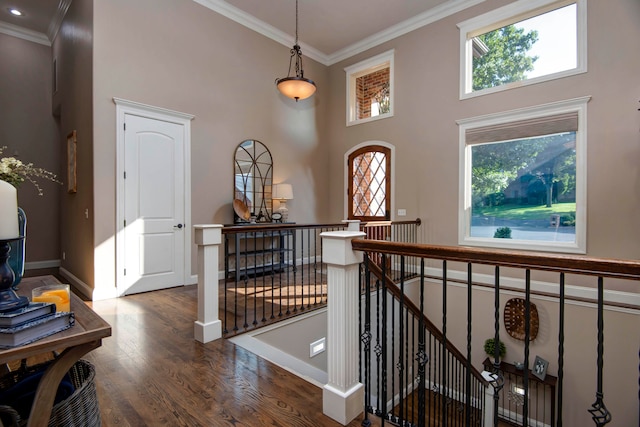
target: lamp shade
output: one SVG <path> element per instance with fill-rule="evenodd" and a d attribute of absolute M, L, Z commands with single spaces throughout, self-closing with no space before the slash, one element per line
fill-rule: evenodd
<path fill-rule="evenodd" d="M 273 187 L 273 191 L 272 198 L 278 200 L 289 200 L 293 199 L 293 193 L 291 184 L 281 183 L 283 184 L 275 184 Z"/>
<path fill-rule="evenodd" d="M 277 89 L 284 95 L 292 99 L 298 100 L 302 100 L 307 98 L 314 94 L 316 90 L 316 85 L 312 80 L 301 77 L 288 77 L 277 80 Z"/>

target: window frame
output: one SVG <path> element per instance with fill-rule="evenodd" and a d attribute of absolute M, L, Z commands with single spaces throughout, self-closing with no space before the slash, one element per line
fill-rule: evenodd
<path fill-rule="evenodd" d="M 393 220 L 393 211 L 395 203 L 393 187 L 395 168 L 394 157 L 395 148 L 391 145 L 383 141 L 368 141 L 354 147 L 345 154 L 345 180 L 344 184 L 345 188 L 344 212 L 345 218 L 351 220 L 370 221 Z M 351 158 L 367 151 L 377 151 L 386 153 L 385 190 L 385 205 L 386 213 L 385 217 L 361 216 L 355 216 L 353 210 L 353 199 L 352 195 L 353 185 Z"/>
<path fill-rule="evenodd" d="M 518 1 L 457 24 L 460 31 L 460 91 L 459 96 L 461 100 L 512 89 L 579 74 L 587 72 L 587 0 L 528 0 L 526 1 Z M 576 4 L 576 23 L 577 35 L 576 68 L 518 81 L 476 91 L 472 89 L 473 61 L 473 38 L 478 35 L 546 13 L 571 4 Z"/>
<path fill-rule="evenodd" d="M 459 171 L 458 244 L 465 246 L 471 246 L 510 249 L 535 250 L 541 251 L 585 254 L 586 252 L 587 166 L 587 105 L 591 96 L 578 98 L 514 110 L 458 120 L 460 149 Z M 497 126 L 513 122 L 561 115 L 568 113 L 576 113 L 578 117 L 578 129 L 576 133 L 576 213 L 575 242 L 559 242 L 543 240 L 528 240 L 502 239 L 470 236 L 471 206 L 472 201 L 471 180 L 471 149 L 473 145 L 466 142 L 466 135 L 468 130 L 489 126 Z"/>
<path fill-rule="evenodd" d="M 350 126 L 393 117 L 394 113 L 394 49 L 393 49 L 344 68 L 346 75 L 346 126 Z M 388 113 L 380 114 L 376 116 L 359 119 L 356 117 L 357 113 L 356 79 L 360 77 L 374 72 L 380 69 L 386 68 L 387 64 L 389 68 L 389 92 L 390 108 Z"/>

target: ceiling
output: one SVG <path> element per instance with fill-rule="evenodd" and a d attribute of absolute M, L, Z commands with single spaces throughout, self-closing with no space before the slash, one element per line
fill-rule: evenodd
<path fill-rule="evenodd" d="M 450 14 L 474 5 L 485 0 L 299 0 L 299 39 L 303 54 L 328 65 L 363 50 L 413 30 Z M 226 16 L 287 46 L 293 45 L 295 30 L 295 0 L 193 0 L 198 3 Z M 58 25 L 72 0 L 0 0 L 0 24 L 7 24 L 45 35 L 50 39 L 54 36 Z M 21 17 L 12 16 L 7 10 L 15 6 L 26 14 Z"/>

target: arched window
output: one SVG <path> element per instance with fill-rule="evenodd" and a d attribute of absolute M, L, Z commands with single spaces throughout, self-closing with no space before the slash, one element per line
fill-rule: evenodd
<path fill-rule="evenodd" d="M 364 221 L 389 220 L 391 212 L 391 149 L 380 145 L 369 145 L 356 150 L 348 155 L 348 219 L 358 219 Z"/>

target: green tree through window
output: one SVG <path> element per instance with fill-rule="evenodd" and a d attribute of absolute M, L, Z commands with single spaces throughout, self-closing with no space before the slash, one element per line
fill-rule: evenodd
<path fill-rule="evenodd" d="M 486 53 L 473 58 L 473 90 L 480 90 L 526 79 L 526 72 L 532 71 L 534 62 L 539 58 L 535 56 L 529 56 L 527 53 L 538 38 L 538 33 L 535 29 L 526 33 L 523 28 L 517 28 L 513 25 L 509 25 L 481 35 L 476 38 L 486 47 Z"/>

